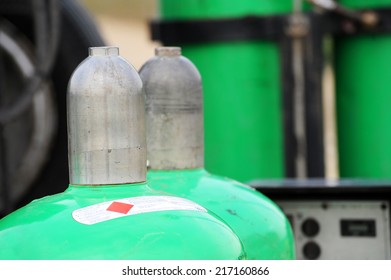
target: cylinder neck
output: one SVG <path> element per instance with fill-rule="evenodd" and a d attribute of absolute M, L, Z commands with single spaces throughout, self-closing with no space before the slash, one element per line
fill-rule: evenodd
<path fill-rule="evenodd" d="M 155 55 L 160 57 L 164 57 L 164 56 L 168 57 L 172 57 L 181 56 L 181 48 L 179 47 L 157 47 L 155 50 Z"/>
<path fill-rule="evenodd" d="M 146 178 L 146 146 L 145 123 L 145 106 L 141 80 L 136 70 L 119 55 L 118 47 L 97 47 L 88 49 L 90 56 L 82 62 L 73 74 L 69 82 L 67 99 L 68 109 L 68 136 L 70 183 L 74 185 L 106 185 L 123 184 L 144 182 Z"/>
<path fill-rule="evenodd" d="M 119 56 L 119 48 L 117 47 L 113 47 L 110 46 L 106 47 L 90 47 L 89 50 L 89 56 Z"/>

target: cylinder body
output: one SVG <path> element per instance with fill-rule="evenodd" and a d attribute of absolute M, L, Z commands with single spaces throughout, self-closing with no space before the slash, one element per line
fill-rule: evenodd
<path fill-rule="evenodd" d="M 335 56 L 337 111 L 338 135 L 340 170 L 341 177 L 378 178 L 391 178 L 391 133 L 388 128 L 391 120 L 391 113 L 389 106 L 391 99 L 391 73 L 389 69 L 391 62 L 391 55 L 389 50 L 391 46 L 391 34 L 381 35 L 375 34 L 373 35 L 359 35 L 337 38 L 335 44 Z M 391 0 L 378 0 L 374 1 L 366 0 L 343 0 L 339 3 L 355 9 L 366 9 L 386 7 L 391 7 Z"/>
<path fill-rule="evenodd" d="M 284 177 L 283 130 L 279 48 L 277 42 L 255 41 L 242 42 L 206 43 L 181 45 L 184 55 L 194 62 L 203 77 L 205 129 L 205 166 L 207 170 L 213 173 L 230 177 L 243 182 L 250 181 L 255 178 L 277 178 Z M 233 4 L 228 4 L 227 1 L 217 0 L 204 1 L 200 0 L 160 0 L 160 11 L 162 19 L 173 20 L 212 19 L 247 16 L 252 15 L 268 15 L 293 12 L 293 1 L 289 0 L 277 1 L 263 1 L 251 0 L 237 1 Z"/>
<path fill-rule="evenodd" d="M 125 215 L 126 209 L 119 207 L 118 212 L 107 211 L 106 207 L 98 206 L 110 202 L 120 206 L 123 199 L 159 198 L 162 194 L 153 191 L 144 183 L 137 184 L 93 187 L 77 186 L 70 186 L 65 192 L 34 201 L 0 220 L 0 238 L 2 242 L 2 248 L 0 252 L 0 260 L 149 260 L 219 260 L 226 259 L 237 260 L 245 257 L 239 239 L 223 221 L 209 212 L 185 210 L 170 210 L 158 209 L 158 205 L 144 204 L 143 207 L 155 206 L 156 211 L 131 215 L 137 204 Z M 91 219 L 102 217 L 113 217 L 105 221 L 92 224 L 84 224 L 76 221 L 73 214 L 78 211 L 84 211 L 85 207 L 100 208 L 95 211 L 89 211 Z"/>
<path fill-rule="evenodd" d="M 87 185 L 131 183 L 145 181 L 146 171 L 146 150 L 145 127 L 144 98 L 141 80 L 136 70 L 119 55 L 118 48 L 114 47 L 102 47 L 100 48 L 90 48 L 90 56 L 82 62 L 74 72 L 69 82 L 67 99 L 68 107 L 68 141 L 70 180 L 70 184 Z"/>
<path fill-rule="evenodd" d="M 185 169 L 203 167 L 204 150 L 202 96 L 202 87 L 200 74 L 193 64 L 186 58 L 182 56 L 180 48 L 176 47 L 162 47 L 156 49 L 156 56 L 146 62 L 140 70 L 140 75 L 145 89 L 146 97 L 147 140 L 149 168 L 153 169 L 163 170 L 174 169 Z"/>

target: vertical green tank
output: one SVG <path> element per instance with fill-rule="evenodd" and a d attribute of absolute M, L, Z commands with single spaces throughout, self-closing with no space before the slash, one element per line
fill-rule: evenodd
<path fill-rule="evenodd" d="M 118 48 L 112 47 L 90 48 L 90 56 L 80 64 L 73 74 L 68 87 L 68 125 L 70 180 L 69 188 L 63 193 L 36 200 L 0 220 L 0 259 L 62 259 L 133 259 L 137 260 L 152 259 L 164 260 L 201 259 L 228 259 L 235 260 L 244 258 L 244 252 L 240 241 L 234 232 L 220 219 L 205 208 L 189 200 L 152 190 L 146 182 L 146 150 L 144 97 L 141 80 L 135 69 L 119 56 Z"/>
<path fill-rule="evenodd" d="M 293 235 L 289 222 L 278 206 L 263 195 L 250 187 L 226 177 L 210 174 L 203 169 L 204 158 L 203 119 L 203 105 L 201 76 L 194 65 L 186 58 L 181 55 L 180 47 L 161 47 L 156 49 L 156 56 L 147 61 L 140 70 L 140 75 L 143 82 L 146 95 L 147 140 L 149 169 L 147 176 L 149 184 L 153 189 L 165 191 L 193 201 L 209 209 L 220 217 L 231 227 L 241 240 L 248 259 L 293 259 L 295 255 Z M 222 95 L 220 98 L 224 104 L 224 99 L 230 97 Z M 228 118 L 225 125 L 230 126 Z"/>
<path fill-rule="evenodd" d="M 391 100 L 391 73 L 390 69 L 391 61 L 391 34 L 355 35 L 336 39 L 335 44 L 336 97 L 337 101 L 337 112 L 340 172 L 341 177 L 382 178 L 391 178 L 391 132 L 390 128 L 391 116 L 390 104 Z M 365 9 L 391 7 L 391 0 L 340 0 L 339 3 L 354 9 Z"/>
<path fill-rule="evenodd" d="M 284 178 L 284 157 L 282 107 L 279 48 L 276 42 L 260 41 L 235 42 L 191 44 L 181 45 L 184 55 L 194 62 L 203 77 L 204 93 L 205 137 L 205 168 L 213 173 L 230 177 L 243 182 L 248 182 L 257 178 Z M 178 19 L 182 20 L 205 19 L 234 18 L 252 15 L 271 15 L 289 13 L 293 11 L 293 0 L 243 0 L 239 1 L 211 0 L 160 0 L 160 11 L 162 20 L 171 20 Z"/>

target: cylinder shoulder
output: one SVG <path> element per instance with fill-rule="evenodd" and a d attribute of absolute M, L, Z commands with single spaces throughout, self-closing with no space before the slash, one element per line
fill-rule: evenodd
<path fill-rule="evenodd" d="M 163 207 L 154 211 L 131 215 L 124 214 L 125 209 L 122 200 L 108 201 L 102 209 L 101 203 L 81 207 L 83 199 L 69 199 L 69 193 L 55 197 L 47 198 L 35 201 L 0 221 L 0 239 L 3 245 L 0 254 L 0 259 L 130 259 L 239 259 L 244 257 L 244 252 L 240 241 L 236 235 L 225 223 L 206 212 L 201 211 L 179 210 L 165 211 Z M 100 220 L 95 223 L 84 223 L 74 217 L 77 211 L 83 211 L 87 216 L 87 220 Z M 232 244 L 228 248 L 225 244 Z"/>
<path fill-rule="evenodd" d="M 258 191 L 238 182 L 224 177 L 212 175 L 202 170 L 195 170 L 193 171 L 149 172 L 148 175 L 149 184 L 154 188 L 163 190 L 178 195 L 189 198 L 211 210 L 228 224 L 240 238 L 249 259 L 291 259 L 295 257 L 295 252 L 293 234 L 289 221 L 280 208 L 275 203 Z"/>

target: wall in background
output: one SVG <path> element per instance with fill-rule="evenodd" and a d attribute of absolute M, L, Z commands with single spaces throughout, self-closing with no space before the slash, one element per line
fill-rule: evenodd
<path fill-rule="evenodd" d="M 150 20 L 156 17 L 157 9 L 156 0 L 113 0 L 109 1 L 93 0 L 81 0 L 81 3 L 88 9 L 95 20 L 101 33 L 108 45 L 117 46 L 120 48 L 120 54 L 126 59 L 138 70 L 144 62 L 154 55 L 154 48 L 160 44 L 151 41 L 149 29 L 148 25 Z"/>

